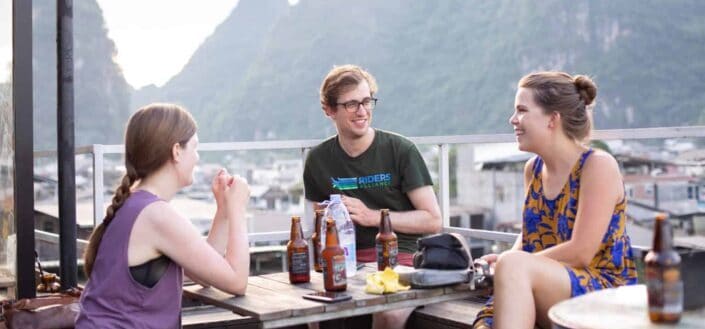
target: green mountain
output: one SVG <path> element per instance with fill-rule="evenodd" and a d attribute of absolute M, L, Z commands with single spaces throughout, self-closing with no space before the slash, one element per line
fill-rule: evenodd
<path fill-rule="evenodd" d="M 321 138 L 335 131 L 323 115 L 318 102 L 318 90 L 322 77 L 335 64 L 355 63 L 367 68 L 377 77 L 380 87 L 374 125 L 409 135 L 433 135 L 508 132 L 507 120 L 511 113 L 516 83 L 521 76 L 535 70 L 560 70 L 591 75 L 599 85 L 598 100 L 594 115 L 596 126 L 600 129 L 705 124 L 705 26 L 705 2 L 697 0 L 669 1 L 514 1 L 443 1 L 361 0 L 354 3 L 340 0 L 304 0 L 288 8 L 285 0 L 242 0 L 231 15 L 199 49 L 183 71 L 162 88 L 152 87 L 137 93 L 139 105 L 154 100 L 174 101 L 186 105 L 199 121 L 203 141 L 306 138 Z"/>
<path fill-rule="evenodd" d="M 113 144 L 122 142 L 125 123 L 130 113 L 130 98 L 133 91 L 125 80 L 119 67 L 113 60 L 116 50 L 114 43 L 107 36 L 107 31 L 101 10 L 94 0 L 74 1 L 74 107 L 75 142 L 77 146 L 95 143 Z M 56 149 L 56 107 L 57 97 L 56 74 L 56 2 L 48 0 L 34 0 L 33 7 L 34 116 L 35 149 Z"/>

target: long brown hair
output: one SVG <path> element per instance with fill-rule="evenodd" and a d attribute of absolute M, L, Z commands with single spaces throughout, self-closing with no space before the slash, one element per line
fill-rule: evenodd
<path fill-rule="evenodd" d="M 597 87 L 591 79 L 584 75 L 572 76 L 563 72 L 538 72 L 524 76 L 519 82 L 519 87 L 532 89 L 535 102 L 544 109 L 544 113 L 549 114 L 553 112 L 560 112 L 563 131 L 568 137 L 578 141 L 584 141 L 590 134 L 592 127 L 591 116 L 588 112 L 591 108 L 597 93 Z"/>
<path fill-rule="evenodd" d="M 197 126 L 191 115 L 184 109 L 176 105 L 155 103 L 144 107 L 135 112 L 129 119 L 125 134 L 125 164 L 126 172 L 117 188 L 103 220 L 93 231 L 84 255 L 84 268 L 86 275 L 90 277 L 100 244 L 105 231 L 119 209 L 130 195 L 132 186 L 139 180 L 146 177 L 164 165 L 172 156 L 172 147 L 176 142 L 183 146 L 196 134 Z"/>

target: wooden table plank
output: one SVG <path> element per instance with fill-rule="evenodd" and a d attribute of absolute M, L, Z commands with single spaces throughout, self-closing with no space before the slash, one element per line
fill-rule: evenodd
<path fill-rule="evenodd" d="M 370 294 L 365 291 L 367 274 L 373 272 L 368 268 L 364 268 L 357 271 L 356 275 L 347 279 L 347 292 L 352 295 L 355 300 L 356 307 L 362 307 L 383 304 L 387 302 L 385 295 Z"/>
<path fill-rule="evenodd" d="M 411 299 L 431 297 L 443 295 L 445 292 L 443 288 L 413 289 L 406 291 L 402 291 L 390 294 L 384 294 L 388 302 L 394 302 Z M 361 270 L 365 275 L 362 282 L 363 286 L 366 285 L 366 275 L 378 272 L 376 263 L 366 263 L 363 269 Z M 412 271 L 415 270 L 411 267 L 400 265 L 395 268 L 396 272 Z M 356 275 L 354 279 L 359 279 Z"/>
<path fill-rule="evenodd" d="M 217 327 L 224 328 L 222 327 L 253 328 L 258 328 L 259 321 L 251 317 L 238 315 L 229 310 L 224 309 L 209 305 L 208 306 L 188 307 L 183 309 L 181 314 L 182 322 L 182 328 L 190 329 L 212 328 Z"/>
<path fill-rule="evenodd" d="M 307 307 L 297 307 L 291 310 L 293 311 L 292 316 L 308 315 L 336 309 L 333 305 L 304 299 L 302 296 L 316 291 L 315 289 L 306 288 L 302 286 L 282 282 L 258 276 L 248 278 L 248 284 L 251 286 L 255 286 L 273 293 L 277 296 L 282 296 L 283 292 L 288 298 L 287 299 L 294 302 L 298 305 L 299 301 L 303 302 Z"/>
<path fill-rule="evenodd" d="M 317 322 L 334 319 L 339 319 L 358 315 L 376 313 L 390 310 L 414 307 L 441 302 L 466 298 L 473 296 L 473 292 L 468 291 L 450 294 L 446 294 L 422 299 L 410 299 L 388 304 L 382 304 L 360 307 L 334 312 L 326 312 L 319 314 L 300 317 L 292 317 L 262 322 L 262 328 L 276 328 L 284 326 L 290 326 L 304 323 Z"/>
<path fill-rule="evenodd" d="M 301 297 L 311 292 L 324 290 L 323 277 L 321 273 L 311 272 L 311 282 L 292 285 L 287 272 L 268 274 L 249 278 L 247 294 L 243 296 L 233 296 L 213 288 L 203 288 L 197 285 L 184 288 L 184 294 L 188 297 L 198 299 L 210 304 L 218 306 L 242 315 L 252 317 L 258 324 L 260 328 L 272 328 L 346 317 L 408 307 L 412 307 L 450 300 L 470 297 L 480 293 L 470 291 L 468 284 L 451 287 L 427 289 L 415 289 L 382 295 L 369 294 L 365 292 L 367 274 L 376 273 L 376 266 L 364 266 L 356 275 L 348 279 L 346 293 L 352 296 L 353 300 L 335 303 L 328 303 L 306 300 Z"/>
<path fill-rule="evenodd" d="M 350 291 L 345 291 L 354 298 L 351 300 L 334 303 L 327 303 L 311 301 L 312 302 L 324 305 L 325 309 L 325 312 L 330 312 L 353 308 L 356 306 L 356 295 L 350 293 Z M 296 284 L 297 287 L 318 291 L 324 291 L 324 287 L 322 274 L 315 272 L 311 272 L 311 281 L 307 283 Z M 290 285 L 287 271 L 279 273 L 273 273 L 260 276 L 262 278 L 285 284 Z"/>
<path fill-rule="evenodd" d="M 260 320 L 264 320 L 288 317 L 292 316 L 292 311 L 288 307 L 277 304 L 269 304 L 251 296 L 235 296 L 221 291 L 212 287 L 204 288 L 198 285 L 183 288 L 184 295 L 193 299 L 197 299 L 209 304 L 230 310 L 242 315 L 251 316 Z M 258 311 L 252 311 L 253 309 Z"/>
<path fill-rule="evenodd" d="M 294 295 L 282 293 L 281 291 L 274 291 L 270 289 L 260 287 L 252 284 L 248 284 L 248 290 L 246 296 L 255 297 L 269 304 L 279 304 L 284 305 L 289 308 L 292 312 L 291 316 L 296 316 L 314 314 L 324 312 L 324 306 L 320 303 L 300 298 Z"/>

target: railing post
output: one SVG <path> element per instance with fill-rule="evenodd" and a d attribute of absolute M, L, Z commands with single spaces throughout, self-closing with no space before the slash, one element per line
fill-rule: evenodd
<path fill-rule="evenodd" d="M 2 189 L 15 187 L 10 193 L 14 216 L 14 223 L 12 223 L 12 212 L 5 220 L 16 228 L 16 243 L 15 264 L 7 264 L 16 268 L 15 278 L 17 283 L 14 297 L 21 298 L 30 298 L 36 296 L 35 267 L 34 263 L 35 237 L 34 209 L 35 205 L 33 181 L 34 173 L 34 156 L 32 151 L 34 146 L 33 131 L 33 113 L 32 44 L 33 27 L 32 20 L 33 1 L 13 0 L 11 5 L 12 11 L 11 23 L 12 43 L 12 80 L 11 117 L 13 121 L 12 130 L 0 132 L 3 138 L 11 138 L 12 147 L 14 151 L 14 157 L 9 155 L 11 160 L 10 175 L 14 175 L 14 186 L 1 186 Z M 8 288 L 8 294 L 13 295 L 13 288 Z M 8 241 L 3 239 L 0 243 L 10 245 Z M 7 156 L 2 154 L 3 161 Z M 3 61 L 2 65 L 8 65 Z"/>
<path fill-rule="evenodd" d="M 449 218 L 450 218 L 450 193 L 449 156 L 449 144 L 439 144 L 439 191 L 440 205 L 443 227 L 446 228 L 450 226 Z"/>
<path fill-rule="evenodd" d="M 304 211 L 302 223 L 304 232 L 304 234 L 309 233 L 307 232 L 313 233 L 315 223 L 312 222 L 309 224 L 313 217 L 314 211 L 310 203 L 306 200 L 305 195 L 305 184 L 302 189 L 302 193 L 301 198 L 303 199 L 304 207 Z M 301 148 L 302 160 L 302 168 L 304 168 L 307 157 L 310 149 L 306 147 Z"/>
<path fill-rule="evenodd" d="M 77 287 L 76 220 L 75 161 L 74 96 L 74 61 L 73 22 L 73 0 L 56 0 L 57 29 L 56 33 L 57 51 L 57 135 L 58 168 L 60 243 L 60 267 L 61 285 L 63 289 Z"/>
<path fill-rule="evenodd" d="M 103 174 L 104 168 L 104 152 L 103 145 L 99 144 L 94 144 L 92 154 L 93 152 L 93 208 L 94 212 L 93 221 L 93 227 L 97 226 L 98 221 L 102 221 L 104 213 L 103 204 L 104 206 L 104 178 Z"/>

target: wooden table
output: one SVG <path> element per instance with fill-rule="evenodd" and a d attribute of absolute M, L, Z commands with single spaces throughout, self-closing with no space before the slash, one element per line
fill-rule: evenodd
<path fill-rule="evenodd" d="M 259 328 L 274 328 L 341 318 L 395 309 L 420 306 L 444 301 L 462 299 L 483 294 L 486 291 L 472 291 L 467 284 L 431 289 L 411 289 L 406 291 L 383 295 L 368 294 L 364 292 L 366 274 L 376 272 L 376 264 L 367 264 L 363 269 L 359 270 L 355 276 L 348 279 L 346 292 L 352 296 L 352 300 L 336 303 L 326 303 L 307 300 L 302 298 L 303 295 L 316 291 L 324 291 L 322 273 L 311 272 L 311 282 L 302 284 L 289 284 L 288 272 L 285 272 L 249 277 L 246 296 L 234 296 L 211 287 L 207 288 L 197 285 L 184 287 L 184 295 L 189 298 L 196 299 L 209 304 L 230 310 L 245 317 L 251 326 L 252 320 L 256 321 Z"/>
<path fill-rule="evenodd" d="M 555 328 L 577 328 L 586 329 L 619 328 L 627 329 L 632 328 L 644 328 L 648 329 L 655 328 L 705 328 L 705 308 L 698 310 L 684 312 L 678 325 L 656 324 L 650 322 L 647 311 L 647 294 L 645 285 L 633 285 L 597 291 L 590 293 L 558 303 L 551 308 L 548 314 Z"/>

